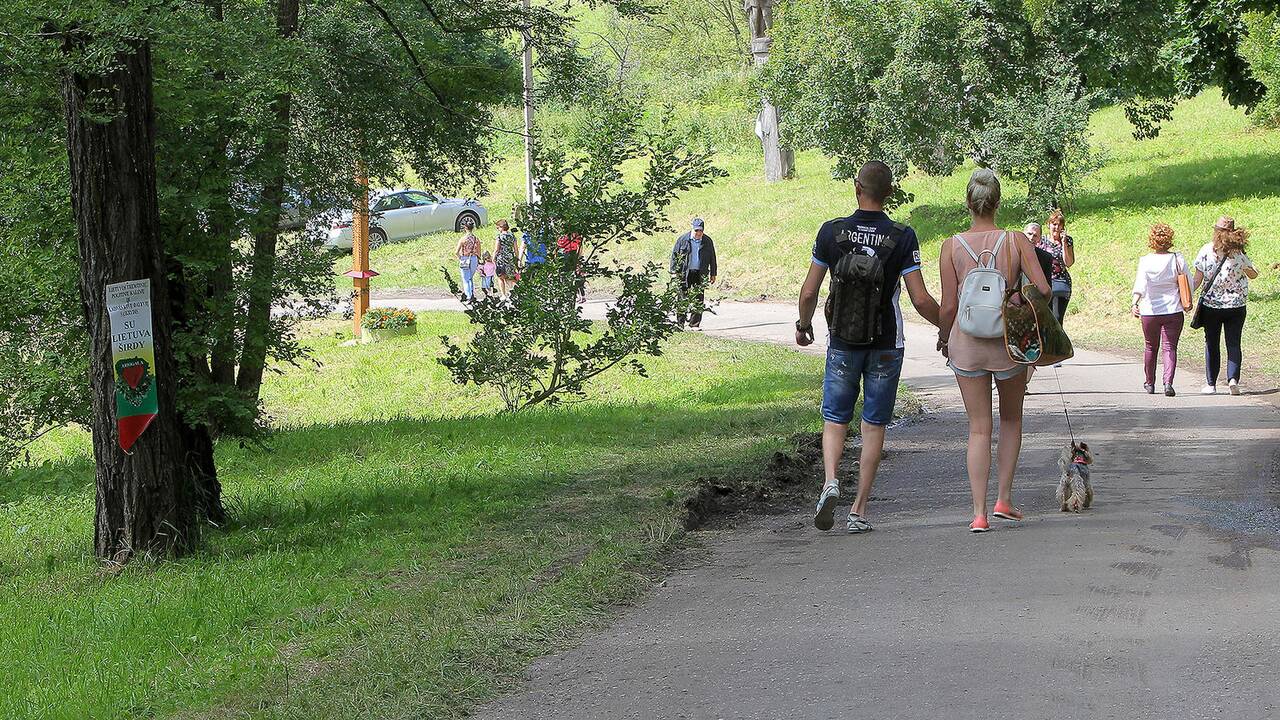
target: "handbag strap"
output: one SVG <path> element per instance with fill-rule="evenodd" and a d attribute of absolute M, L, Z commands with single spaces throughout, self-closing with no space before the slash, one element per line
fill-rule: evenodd
<path fill-rule="evenodd" d="M 1223 258 L 1218 264 L 1213 273 L 1202 287 L 1200 292 L 1202 298 L 1210 291 L 1216 279 L 1225 265 L 1227 258 Z"/>

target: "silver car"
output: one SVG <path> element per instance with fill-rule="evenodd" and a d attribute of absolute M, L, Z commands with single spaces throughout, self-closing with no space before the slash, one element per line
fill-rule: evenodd
<path fill-rule="evenodd" d="M 371 249 L 389 242 L 441 231 L 461 232 L 468 219 L 474 228 L 487 224 L 487 210 L 474 199 L 439 198 L 428 192 L 414 189 L 380 192 L 371 199 L 369 240 Z M 347 210 L 331 223 L 325 245 L 337 249 L 349 249 L 353 246 L 351 231 L 353 212 Z"/>

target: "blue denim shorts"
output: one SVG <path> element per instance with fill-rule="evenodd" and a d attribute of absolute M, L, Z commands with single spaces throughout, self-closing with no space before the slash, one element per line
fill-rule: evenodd
<path fill-rule="evenodd" d="M 840 350 L 828 348 L 823 390 L 822 416 L 826 421 L 839 424 L 848 424 L 852 421 L 861 383 L 864 394 L 862 420 L 872 425 L 888 425 L 892 420 L 904 355 L 903 349 Z"/>

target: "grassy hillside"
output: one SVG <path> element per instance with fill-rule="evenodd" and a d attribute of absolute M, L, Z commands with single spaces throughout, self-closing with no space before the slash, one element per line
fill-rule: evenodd
<path fill-rule="evenodd" d="M 492 695 L 533 657 L 568 641 L 589 621 L 646 586 L 645 571 L 680 530 L 681 501 L 699 476 L 752 478 L 794 432 L 817 430 L 820 359 L 778 348 L 686 335 L 674 339 L 666 356 L 646 361 L 651 379 L 610 372 L 594 387 L 596 399 L 558 409 L 499 416 L 494 392 L 455 386 L 438 363 L 440 334 L 463 335 L 469 328 L 456 312 L 423 315 L 421 335 L 352 348 L 338 346 L 344 322 L 322 323 L 308 336 L 321 366 L 288 369 L 265 384 L 265 404 L 280 429 L 264 448 L 218 447 L 219 472 L 236 522 L 226 532 L 210 533 L 207 551 L 185 560 L 106 573 L 92 560 L 93 470 L 86 434 L 70 431 L 38 448 L 35 465 L 0 475 L 0 713 L 1 718 L 452 718 Z"/>
<path fill-rule="evenodd" d="M 1135 260 L 1145 252 L 1145 231 L 1155 221 L 1167 222 L 1177 231 L 1179 248 L 1191 255 L 1209 238 L 1209 229 L 1219 214 L 1231 214 L 1254 232 L 1249 254 L 1264 271 L 1252 290 L 1245 350 L 1255 368 L 1260 360 L 1271 375 L 1280 376 L 1280 355 L 1262 359 L 1263 349 L 1280 349 L 1280 272 L 1268 268 L 1280 260 L 1280 132 L 1251 129 L 1244 114 L 1227 106 L 1213 91 L 1182 104 L 1157 140 L 1135 142 L 1119 108 L 1099 111 L 1092 124 L 1095 141 L 1107 152 L 1108 161 L 1069 211 L 1068 230 L 1077 241 L 1076 292 L 1067 326 L 1075 337 L 1088 343 L 1132 347 L 1139 342 L 1136 323 L 1126 313 Z M 814 231 L 823 220 L 850 212 L 853 206 L 851 183 L 830 180 L 830 164 L 817 153 L 802 153 L 798 159 L 798 178 L 772 186 L 762 180 L 759 159 L 753 154 L 724 154 L 715 159 L 731 175 L 713 186 L 688 193 L 669 210 L 671 224 L 681 226 L 695 215 L 704 217 L 720 251 L 721 294 L 736 298 L 793 298 L 806 267 Z M 935 261 L 942 239 L 964 226 L 963 190 L 970 167 L 945 178 L 909 177 L 904 185 L 915 194 L 915 202 L 896 213 L 917 228 L 927 257 Z M 429 237 L 374 252 L 371 265 L 385 274 L 375 281 L 375 289 L 444 287 L 438 268 L 448 263 L 454 237 Z M 493 219 L 505 216 L 524 190 L 519 159 L 503 163 L 487 202 Z M 672 237 L 664 233 L 637 244 L 631 253 L 642 258 L 662 258 L 669 249 Z M 1005 217 L 1005 223 L 1018 227 L 1026 218 Z M 936 285 L 936 270 L 925 274 Z M 1185 356 L 1197 355 L 1189 344 Z"/>

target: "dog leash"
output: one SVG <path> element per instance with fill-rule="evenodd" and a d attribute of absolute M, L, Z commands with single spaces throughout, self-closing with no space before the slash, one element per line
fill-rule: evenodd
<path fill-rule="evenodd" d="M 1055 366 L 1055 377 L 1057 381 L 1060 398 L 1063 408 L 1072 444 L 1074 446 L 1076 441 L 1074 435 L 1073 429 L 1065 398 L 1065 395 L 1062 388 L 1059 370 Z"/>

